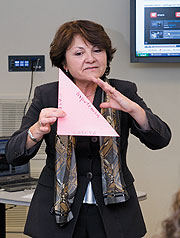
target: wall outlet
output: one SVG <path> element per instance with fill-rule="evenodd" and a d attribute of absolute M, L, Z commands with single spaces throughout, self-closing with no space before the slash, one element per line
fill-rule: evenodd
<path fill-rule="evenodd" d="M 34 71 L 45 71 L 45 56 L 43 55 L 20 55 L 16 56 L 12 55 L 14 56 L 8 56 L 8 60 L 9 72 L 17 72 Z"/>

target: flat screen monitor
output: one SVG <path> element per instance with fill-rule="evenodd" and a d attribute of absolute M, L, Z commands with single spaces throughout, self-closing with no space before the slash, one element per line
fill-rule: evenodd
<path fill-rule="evenodd" d="M 131 62 L 180 62 L 180 0 L 130 0 L 130 54 Z"/>

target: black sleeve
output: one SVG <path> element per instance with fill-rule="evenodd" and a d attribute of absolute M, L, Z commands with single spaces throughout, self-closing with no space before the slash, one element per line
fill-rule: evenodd
<path fill-rule="evenodd" d="M 131 100 L 137 103 L 138 104 L 145 110 L 148 121 L 150 128 L 148 131 L 141 129 L 137 122 L 132 118 L 131 131 L 132 134 L 139 138 L 141 142 L 145 144 L 148 148 L 155 150 L 156 149 L 160 149 L 168 145 L 170 141 L 171 137 L 171 131 L 168 125 L 156 115 L 152 112 L 150 108 L 148 108 L 146 104 L 141 97 L 139 97 L 137 93 L 137 89 L 136 85 L 132 82 L 131 91 Z"/>

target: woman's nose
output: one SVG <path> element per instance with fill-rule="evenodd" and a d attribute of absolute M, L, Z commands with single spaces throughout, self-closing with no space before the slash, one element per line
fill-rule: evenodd
<path fill-rule="evenodd" d="M 86 60 L 85 58 L 86 62 L 91 63 L 92 63 L 96 60 L 92 52 L 88 52 L 90 53 L 86 53 Z"/>

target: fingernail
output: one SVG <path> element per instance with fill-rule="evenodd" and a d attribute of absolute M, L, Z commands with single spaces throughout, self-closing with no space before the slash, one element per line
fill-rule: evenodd
<path fill-rule="evenodd" d="M 65 117 L 66 115 L 66 113 L 64 112 L 62 112 L 62 116 Z"/>

